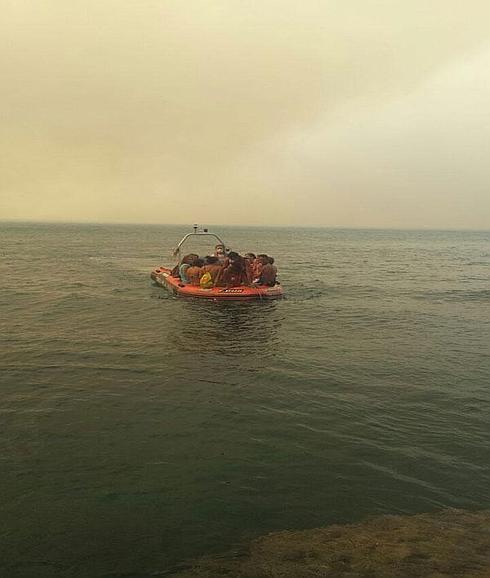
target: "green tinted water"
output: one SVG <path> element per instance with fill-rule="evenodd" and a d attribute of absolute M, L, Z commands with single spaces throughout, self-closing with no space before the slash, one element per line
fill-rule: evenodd
<path fill-rule="evenodd" d="M 3 224 L 0 235 L 2 249 L 0 302 L 1 496 L 3 575 L 11 577 L 49 577 L 148 576 L 203 553 L 219 553 L 238 541 L 275 529 L 300 528 L 355 521 L 372 514 L 426 512 L 449 506 L 477 509 L 489 506 L 489 306 L 490 233 L 253 229 L 216 229 L 233 249 L 273 254 L 288 298 L 277 303 L 223 304 L 178 300 L 150 283 L 149 273 L 155 265 L 168 264 L 170 251 L 186 230 L 176 227 L 142 227 Z"/>

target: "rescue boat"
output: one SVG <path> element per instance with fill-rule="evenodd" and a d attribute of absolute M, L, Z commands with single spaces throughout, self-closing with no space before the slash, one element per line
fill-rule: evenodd
<path fill-rule="evenodd" d="M 273 286 L 249 285 L 241 285 L 229 287 L 214 287 L 207 289 L 183 283 L 180 279 L 171 275 L 172 269 L 164 266 L 154 269 L 151 273 L 151 279 L 158 285 L 165 288 L 174 294 L 180 296 L 193 297 L 218 301 L 243 301 L 279 299 L 283 297 L 284 293 L 281 285 L 277 283 Z M 180 263 L 181 258 L 182 248 L 188 239 L 195 237 L 211 237 L 224 247 L 226 246 L 222 239 L 213 233 L 209 233 L 207 229 L 199 230 L 196 224 L 193 233 L 186 234 L 173 252 L 173 256 L 177 258 L 177 263 Z"/>

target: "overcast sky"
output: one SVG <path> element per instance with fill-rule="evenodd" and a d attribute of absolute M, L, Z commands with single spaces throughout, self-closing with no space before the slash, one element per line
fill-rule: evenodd
<path fill-rule="evenodd" d="M 0 0 L 0 219 L 110 222 L 305 225 L 356 227 L 490 228 L 490 2 L 484 0 L 77 0 Z"/>

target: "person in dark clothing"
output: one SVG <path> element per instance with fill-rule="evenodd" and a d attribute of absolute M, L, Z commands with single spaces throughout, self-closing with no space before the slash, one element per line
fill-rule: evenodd
<path fill-rule="evenodd" d="M 247 270 L 245 259 L 237 253 L 232 251 L 228 255 L 228 262 L 225 266 L 222 273 L 222 282 L 224 285 L 229 287 L 242 285 L 250 282 Z"/>

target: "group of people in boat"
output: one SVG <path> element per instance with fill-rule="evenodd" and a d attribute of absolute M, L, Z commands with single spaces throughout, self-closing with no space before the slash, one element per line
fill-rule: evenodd
<path fill-rule="evenodd" d="M 274 264 L 274 258 L 264 254 L 255 255 L 254 253 L 248 253 L 243 256 L 233 251 L 227 251 L 223 245 L 217 245 L 213 255 L 202 258 L 193 253 L 184 256 L 180 262 L 172 271 L 172 276 L 180 279 L 182 283 L 200 287 L 205 290 L 214 287 L 230 287 L 243 285 L 274 286 L 277 282 L 277 268 Z"/>

